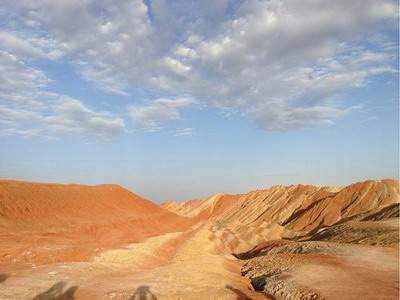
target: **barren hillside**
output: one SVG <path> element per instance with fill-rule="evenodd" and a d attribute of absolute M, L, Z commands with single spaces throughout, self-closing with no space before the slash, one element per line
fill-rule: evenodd
<path fill-rule="evenodd" d="M 179 203 L 169 202 L 159 206 L 115 185 L 86 186 L 76 185 L 41 184 L 0 180 L 0 299 L 147 299 L 237 299 L 396 299 L 398 290 L 399 181 L 381 180 L 357 183 L 341 188 L 321 187 L 309 185 L 279 186 L 238 195 L 218 194 L 208 198 Z"/>
<path fill-rule="evenodd" d="M 148 237 L 170 232 L 182 230 L 191 224 L 190 220 L 180 217 L 161 208 L 157 205 L 117 185 L 102 185 L 96 186 L 45 184 L 2 180 L 0 184 L 0 233 L 2 237 L 0 241 L 0 262 L 16 261 L 41 263 L 68 260 L 76 260 L 89 257 L 95 248 L 103 248 L 140 241 Z M 52 247 L 57 243 L 60 247 Z"/>

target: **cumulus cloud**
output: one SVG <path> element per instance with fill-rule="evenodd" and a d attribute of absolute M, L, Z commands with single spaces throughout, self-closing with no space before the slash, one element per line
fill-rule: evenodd
<path fill-rule="evenodd" d="M 32 121 L 38 119 L 40 115 L 37 113 L 33 111 L 21 109 L 15 109 L 5 106 L 0 105 L 0 113 L 1 121 L 8 122 L 28 121 Z"/>
<path fill-rule="evenodd" d="M 136 127 L 158 131 L 166 122 L 178 119 L 180 109 L 189 107 L 192 103 L 179 106 L 177 99 L 189 96 L 200 104 L 240 113 L 266 130 L 292 130 L 335 122 L 352 109 L 342 96 L 351 89 L 362 88 L 375 76 L 396 71 L 396 52 L 398 47 L 389 34 L 396 26 L 398 8 L 395 0 L 338 0 L 326 2 L 307 0 L 302 1 L 290 0 L 246 0 L 242 1 L 228 0 L 199 1 L 189 0 L 118 1 L 23 0 L 4 3 L 0 15 L 7 26 L 0 31 L 0 100 L 39 103 L 50 79 L 41 70 L 30 65 L 30 61 L 38 58 L 58 60 L 76 65 L 82 77 L 94 83 L 102 90 L 110 94 L 122 94 L 129 98 L 131 89 L 138 88 L 164 95 L 165 99 L 156 98 L 143 105 L 128 105 L 127 110 Z M 82 104 L 81 110 L 86 112 L 86 118 L 70 121 L 79 123 L 76 128 L 66 124 L 74 133 L 92 134 L 92 127 L 102 126 L 115 128 L 104 132 L 123 132 L 122 116 L 112 120 L 112 114 L 97 115 Z M 54 110 L 55 118 L 67 112 Z"/>
<path fill-rule="evenodd" d="M 90 137 L 94 137 L 98 139 L 108 139 L 121 134 L 125 131 L 125 125 L 123 119 L 112 115 L 106 112 L 97 112 L 88 108 L 78 100 L 67 97 L 65 97 L 57 102 L 54 106 L 52 114 L 43 118 L 43 122 L 49 125 L 50 129 L 58 132 L 62 132 L 81 135 Z"/>
<path fill-rule="evenodd" d="M 147 105 L 137 106 L 130 106 L 128 110 L 129 110 L 129 114 L 135 123 L 136 127 L 145 129 L 151 131 L 156 131 L 161 129 L 161 124 L 166 121 L 171 121 L 180 119 L 180 109 L 186 108 L 194 104 L 193 100 L 186 98 L 179 98 L 173 99 L 161 98 L 151 102 L 151 103 Z"/>
<path fill-rule="evenodd" d="M 48 138 L 62 134 L 70 134 L 83 136 L 100 140 L 105 140 L 125 132 L 125 125 L 122 119 L 106 112 L 100 112 L 89 109 L 80 101 L 61 94 L 51 93 L 45 90 L 50 80 L 42 71 L 30 66 L 28 61 L 17 55 L 0 49 L 0 136 L 17 135 L 25 138 L 40 137 Z"/>
<path fill-rule="evenodd" d="M 6 48 L 10 49 L 13 53 L 21 54 L 34 57 L 42 57 L 46 55 L 40 50 L 41 49 L 36 48 L 29 43 L 29 42 L 14 35 L 10 33 L 4 31 L 0 31 L 0 44 L 2 48 Z"/>
<path fill-rule="evenodd" d="M 9 127 L 4 128 L 0 128 L 2 135 L 11 135 L 12 133 L 28 137 L 32 137 L 41 135 L 45 137 L 56 137 L 60 134 L 66 134 L 77 135 L 100 140 L 108 140 L 125 132 L 125 124 L 122 118 L 117 117 L 107 112 L 95 111 L 90 109 L 78 100 L 65 96 L 57 95 L 58 99 L 53 99 L 47 109 L 43 111 L 32 111 L 16 107 L 12 107 L 0 106 L 0 123 Z"/>
<path fill-rule="evenodd" d="M 37 129 L 28 129 L 24 130 L 13 128 L 0 128 L 0 136 L 13 136 L 15 135 L 20 136 L 24 138 L 30 139 L 31 138 L 40 137 L 51 138 L 51 137 L 44 135 L 41 130 Z"/>
<path fill-rule="evenodd" d="M 23 104 L 36 107 L 41 105 L 39 100 L 41 92 L 41 88 L 47 85 L 50 79 L 40 70 L 30 66 L 23 60 L 14 54 L 5 51 L 0 48 L 0 102 L 11 102 L 14 104 Z"/>

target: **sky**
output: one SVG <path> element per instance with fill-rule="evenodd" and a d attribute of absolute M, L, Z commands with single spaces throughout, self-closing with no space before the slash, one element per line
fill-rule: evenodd
<path fill-rule="evenodd" d="M 109 183 L 119 184 L 155 202 L 201 198 L 218 192 L 241 193 L 274 185 L 303 183 L 341 186 L 368 179 L 399 178 L 399 31 L 398 0 L 336 0 L 326 1 L 302 0 L 170 0 L 20 0 L 2 2 L 0 9 L 0 178 L 46 182 L 92 184 Z"/>

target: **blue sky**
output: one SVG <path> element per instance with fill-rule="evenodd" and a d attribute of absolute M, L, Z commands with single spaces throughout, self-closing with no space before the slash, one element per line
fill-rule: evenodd
<path fill-rule="evenodd" d="M 364 179 L 398 178 L 398 9 L 396 1 L 330 1 L 328 5 L 314 1 L 161 1 L 27 1 L 5 4 L 0 10 L 0 100 L 0 177 L 36 181 L 86 184 L 113 183 L 122 185 L 154 201 L 182 200 L 207 196 L 217 192 L 238 193 L 279 184 L 306 183 L 329 185 L 344 185 Z"/>

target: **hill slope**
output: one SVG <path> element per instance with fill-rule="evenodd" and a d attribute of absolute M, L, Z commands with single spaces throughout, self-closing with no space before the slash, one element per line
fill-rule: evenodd
<path fill-rule="evenodd" d="M 0 243 L 4 242 L 0 255 L 0 261 L 13 259 L 30 260 L 20 253 L 25 251 L 36 252 L 47 244 L 57 243 L 74 247 L 63 246 L 61 253 L 54 256 L 54 260 L 70 259 L 75 260 L 88 255 L 92 248 L 107 247 L 114 245 L 139 241 L 147 237 L 175 231 L 185 230 L 192 222 L 185 218 L 178 216 L 139 196 L 117 185 L 101 185 L 97 186 L 46 184 L 1 180 L 0 185 L 0 234 L 8 239 L 1 238 Z M 13 254 L 2 258 L 1 252 L 11 248 L 15 250 Z M 54 261 L 48 256 L 41 256 L 43 261 Z M 84 249 L 76 249 L 81 244 L 85 244 Z M 32 257 L 36 253 L 31 253 Z"/>
<path fill-rule="evenodd" d="M 163 204 L 163 207 L 183 216 L 198 218 L 212 218 L 215 223 L 214 230 L 217 237 L 228 243 L 223 244 L 228 247 L 231 252 L 243 251 L 267 239 L 285 238 L 294 238 L 333 224 L 344 218 L 372 210 L 382 208 L 391 204 L 399 202 L 399 182 L 394 180 L 372 180 L 353 184 L 343 188 L 321 187 L 310 185 L 275 186 L 271 188 L 238 195 L 225 195 L 219 194 L 212 197 L 194 202 L 170 203 Z"/>

